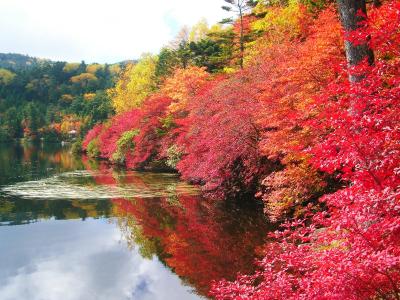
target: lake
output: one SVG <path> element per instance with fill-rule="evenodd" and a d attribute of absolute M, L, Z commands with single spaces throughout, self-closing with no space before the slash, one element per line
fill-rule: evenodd
<path fill-rule="evenodd" d="M 54 144 L 0 144 L 0 300 L 28 299 L 33 300 L 62 299 L 206 299 L 213 280 L 234 279 L 238 272 L 247 273 L 254 271 L 253 260 L 261 254 L 269 226 L 260 208 L 255 205 L 241 204 L 231 201 L 214 201 L 203 198 L 197 188 L 183 182 L 174 174 L 139 172 L 117 169 L 105 163 L 91 160 L 86 157 L 75 158 L 69 154 L 69 148 Z"/>

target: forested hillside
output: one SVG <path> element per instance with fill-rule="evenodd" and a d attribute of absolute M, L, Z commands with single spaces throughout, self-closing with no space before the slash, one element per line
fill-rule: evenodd
<path fill-rule="evenodd" d="M 7 53 L 9 54 L 1 53 L 0 54 L 0 68 L 6 68 L 4 69 L 14 70 L 27 69 L 32 67 L 38 64 L 46 62 L 46 60 L 19 54 Z"/>
<path fill-rule="evenodd" d="M 77 135 L 98 122 L 103 121 L 112 115 L 113 111 L 106 90 L 114 85 L 115 80 L 121 69 L 122 65 L 108 65 L 77 63 L 56 62 L 15 54 L 0 54 L 0 141 L 24 137 L 30 139 L 43 138 L 47 140 L 55 140 L 68 139 Z"/>
<path fill-rule="evenodd" d="M 89 156 L 105 158 L 114 163 L 137 169 L 156 168 L 169 168 L 177 170 L 185 180 L 201 184 L 205 192 L 217 199 L 237 197 L 242 201 L 257 198 L 263 201 L 266 214 L 270 220 L 282 222 L 281 230 L 270 236 L 273 241 L 265 246 L 265 258 L 258 262 L 259 273 L 238 276 L 237 282 L 217 282 L 211 293 L 216 299 L 399 299 L 400 295 L 400 127 L 399 123 L 400 75 L 400 1 L 392 0 L 374 2 L 342 0 L 234 1 L 226 0 L 223 9 L 231 13 L 232 18 L 210 27 L 204 21 L 191 28 L 183 28 L 175 40 L 157 55 L 144 55 L 136 65 L 128 65 L 109 94 L 117 115 L 93 127 L 83 142 L 83 148 Z"/>

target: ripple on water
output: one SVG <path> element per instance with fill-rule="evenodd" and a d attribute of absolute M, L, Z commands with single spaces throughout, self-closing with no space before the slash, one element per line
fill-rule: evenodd
<path fill-rule="evenodd" d="M 21 182 L 6 186 L 0 188 L 0 193 L 6 196 L 28 199 L 43 199 L 47 200 L 68 199 L 74 200 L 85 199 L 139 198 L 144 198 L 165 197 L 179 194 L 183 194 L 195 195 L 199 193 L 198 187 L 180 181 L 174 174 L 128 172 L 124 174 L 116 174 L 88 171 L 75 171 L 58 174 L 48 178 L 32 181 Z M 106 184 L 100 182 L 106 178 Z"/>

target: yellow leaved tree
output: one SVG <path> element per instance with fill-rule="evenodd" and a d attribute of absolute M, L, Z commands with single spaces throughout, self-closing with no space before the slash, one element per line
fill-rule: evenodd
<path fill-rule="evenodd" d="M 86 71 L 87 73 L 96 74 L 96 72 L 104 68 L 104 66 L 96 63 L 92 64 L 91 64 L 86 67 Z"/>
<path fill-rule="evenodd" d="M 210 78 L 210 74 L 206 72 L 204 67 L 191 66 L 185 69 L 176 69 L 172 75 L 166 79 L 163 86 L 161 90 L 164 94 L 170 97 L 174 100 L 169 108 L 170 112 L 176 112 L 182 110 L 186 108 L 187 103 L 191 97 L 195 96 L 197 93 Z"/>
<path fill-rule="evenodd" d="M 158 58 L 155 56 L 148 54 L 144 54 L 137 64 L 129 64 L 122 73 L 115 87 L 107 91 L 112 100 L 113 106 L 118 114 L 120 113 L 140 106 L 146 97 L 153 93 L 157 88 L 157 83 L 155 73 L 156 66 Z"/>
<path fill-rule="evenodd" d="M 10 71 L 2 68 L 0 68 L 0 84 L 6 85 L 10 84 L 16 75 Z"/>
<path fill-rule="evenodd" d="M 81 85 L 82 87 L 86 87 L 87 86 L 91 83 L 99 81 L 98 80 L 98 78 L 94 75 L 90 73 L 81 73 L 81 74 L 74 76 L 71 77 L 70 80 L 73 84 L 74 83 Z"/>
<path fill-rule="evenodd" d="M 189 42 L 198 42 L 207 37 L 207 33 L 209 32 L 209 27 L 207 22 L 205 18 L 203 18 L 196 24 L 192 27 L 189 33 Z"/>
<path fill-rule="evenodd" d="M 79 63 L 66 63 L 64 67 L 63 68 L 63 72 L 68 73 L 74 72 L 74 71 L 78 70 L 78 69 L 80 65 Z"/>

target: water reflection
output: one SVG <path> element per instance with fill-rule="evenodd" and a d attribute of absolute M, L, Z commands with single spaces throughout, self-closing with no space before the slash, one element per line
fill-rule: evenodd
<path fill-rule="evenodd" d="M 0 260 L 0 299 L 4 300 L 27 299 L 33 300 L 54 299 L 102 299 L 106 300 L 113 299 L 198 299 L 187 287 L 183 286 L 178 278 L 155 258 L 145 261 L 137 251 L 130 251 L 121 244 L 120 234 L 117 228 L 103 221 L 93 220 L 81 221 L 57 221 L 41 222 L 27 226 L 12 226 L 0 228 L 0 252 L 4 259 Z"/>
<path fill-rule="evenodd" d="M 261 217 L 257 215 L 243 215 L 242 211 L 234 205 L 216 205 L 198 197 L 188 196 L 181 196 L 172 203 L 170 198 L 156 199 L 141 199 L 129 200 L 119 199 L 112 201 L 115 205 L 114 210 L 119 217 L 117 221 L 129 245 L 133 248 L 138 248 L 143 257 L 151 258 L 154 254 L 166 265 L 182 278 L 185 282 L 194 287 L 199 294 L 207 295 L 212 281 L 224 278 L 229 279 L 235 279 L 237 272 L 252 272 L 254 258 L 261 249 L 264 239 L 266 227 Z"/>
<path fill-rule="evenodd" d="M 73 200 L 69 201 L 63 200 L 37 200 L 16 199 L 12 200 L 7 198 L 0 198 L 0 226 L 9 225 L 17 225 L 34 223 L 43 220 L 56 219 L 54 220 L 79 219 L 84 220 L 88 218 L 110 218 L 112 210 L 112 205 L 109 201 L 93 200 Z"/>
<path fill-rule="evenodd" d="M 0 142 L 0 186 L 12 183 L 32 180 L 36 180 L 66 171 L 77 170 L 81 170 L 85 168 L 81 160 L 73 158 L 69 153 L 68 148 L 62 148 L 57 144 L 29 143 L 22 144 L 18 143 L 2 144 Z"/>
<path fill-rule="evenodd" d="M 217 202 L 201 198 L 196 188 L 179 181 L 176 175 L 151 173 L 141 173 L 114 169 L 105 163 L 96 162 L 86 159 L 73 159 L 66 149 L 52 149 L 41 146 L 34 148 L 13 146 L 15 152 L 0 145 L 0 164 L 7 167 L 0 170 L 2 180 L 0 188 L 0 225 L 24 225 L 25 226 L 0 226 L 0 252 L 2 257 L 0 261 L 0 299 L 189 299 L 207 296 L 211 282 L 222 278 L 233 279 L 238 272 L 252 272 L 254 259 L 261 250 L 268 226 L 260 210 L 229 202 Z M 6 163 L 14 158 L 14 164 Z"/>

